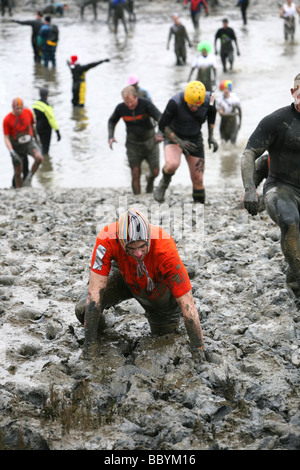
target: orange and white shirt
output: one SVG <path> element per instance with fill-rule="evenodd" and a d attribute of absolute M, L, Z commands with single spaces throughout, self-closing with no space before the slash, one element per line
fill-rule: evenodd
<path fill-rule="evenodd" d="M 151 231 L 151 239 L 150 248 L 143 260 L 149 275 L 153 281 L 155 286 L 152 292 L 147 292 L 147 278 L 145 273 L 140 279 L 137 274 L 137 261 L 124 251 L 117 237 L 117 221 L 103 228 L 98 234 L 93 252 L 91 263 L 91 270 L 99 275 L 108 276 L 111 268 L 111 262 L 115 260 L 126 283 L 131 291 L 138 296 L 141 291 L 146 292 L 149 297 L 154 300 L 168 288 L 174 297 L 178 298 L 187 293 L 191 290 L 191 283 L 186 269 L 180 257 L 175 243 L 173 239 L 165 230 L 160 227 L 150 225 Z"/>

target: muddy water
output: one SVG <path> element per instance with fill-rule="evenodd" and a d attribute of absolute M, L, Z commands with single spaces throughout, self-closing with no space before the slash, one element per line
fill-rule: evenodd
<path fill-rule="evenodd" d="M 92 11 L 86 11 L 84 22 L 79 19 L 79 9 L 74 7 L 64 17 L 55 20 L 60 30 L 60 40 L 57 52 L 57 68 L 53 70 L 34 65 L 30 41 L 31 28 L 11 23 L 7 17 L 2 18 L 0 25 L 0 40 L 7 46 L 0 48 L 1 75 L 0 82 L 0 122 L 10 110 L 11 98 L 20 95 L 29 108 L 38 96 L 38 87 L 46 85 L 50 88 L 51 100 L 62 136 L 60 143 L 53 135 L 49 157 L 32 183 L 36 187 L 129 187 L 130 177 L 124 148 L 125 130 L 123 122 L 118 123 L 115 136 L 117 141 L 112 152 L 107 145 L 107 121 L 114 108 L 121 100 L 120 92 L 126 84 L 129 75 L 136 74 L 140 77 L 140 84 L 149 91 L 156 106 L 162 111 L 170 97 L 186 85 L 192 61 L 196 55 L 196 46 L 199 40 L 207 39 L 213 41 L 216 30 L 221 26 L 225 12 L 238 38 L 241 56 L 235 58 L 234 71 L 223 75 L 220 59 L 218 55 L 218 83 L 226 77 L 233 81 L 235 91 L 242 101 L 243 117 L 242 126 L 236 146 L 220 145 L 218 152 L 214 154 L 206 147 L 206 169 L 205 182 L 207 186 L 241 186 L 239 159 L 247 139 L 261 117 L 279 107 L 291 102 L 289 91 L 294 76 L 298 73 L 299 51 L 299 25 L 294 45 L 283 41 L 283 22 L 278 16 L 277 8 L 264 12 L 261 6 L 256 7 L 254 1 L 249 9 L 249 25 L 243 28 L 239 9 L 219 7 L 208 18 L 202 18 L 200 31 L 196 33 L 193 29 L 188 10 L 176 2 L 136 2 L 137 22 L 129 24 L 129 33 L 127 38 L 121 24 L 116 36 L 107 22 L 107 5 L 98 6 L 98 21 L 93 20 Z M 111 62 L 100 65 L 87 73 L 86 109 L 73 110 L 71 103 L 71 75 L 65 61 L 73 54 L 77 54 L 83 63 L 109 57 Z M 169 50 L 165 49 L 171 20 L 169 15 L 176 10 L 186 27 L 194 46 L 188 50 L 188 62 L 186 66 L 176 68 L 172 42 Z M 10 187 L 13 168 L 2 138 L 0 142 L 1 165 L 0 188 Z M 189 184 L 189 176 L 187 166 L 184 161 L 174 178 L 174 182 Z M 33 12 L 15 9 L 14 14 L 15 19 L 33 19 Z M 216 135 L 220 143 L 218 117 Z M 163 165 L 163 149 L 161 144 L 161 165 Z M 204 126 L 204 137 L 208 133 Z"/>

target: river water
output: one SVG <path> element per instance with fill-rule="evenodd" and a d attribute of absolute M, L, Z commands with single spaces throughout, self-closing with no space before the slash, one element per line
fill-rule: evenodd
<path fill-rule="evenodd" d="M 60 39 L 57 51 L 57 68 L 53 69 L 34 65 L 30 40 L 31 28 L 12 23 L 7 16 L 0 20 L 0 41 L 6 46 L 0 48 L 1 75 L 0 80 L 0 122 L 11 109 L 11 100 L 20 95 L 28 108 L 38 97 L 38 88 L 47 85 L 50 90 L 50 102 L 53 106 L 62 137 L 59 143 L 53 133 L 49 157 L 45 161 L 32 183 L 34 187 L 62 188 L 81 187 L 130 187 L 130 175 L 125 152 L 125 127 L 123 121 L 118 123 L 115 134 L 117 141 L 112 152 L 108 145 L 107 122 L 116 105 L 122 100 L 121 91 L 131 73 L 139 76 L 141 86 L 149 91 L 156 106 L 163 111 L 170 97 L 185 87 L 198 42 L 205 39 L 213 42 L 215 33 L 222 25 L 222 18 L 226 15 L 237 36 L 241 54 L 235 57 L 234 70 L 223 75 L 220 57 L 217 56 L 218 70 L 218 84 L 223 79 L 231 79 L 236 92 L 242 103 L 243 119 L 236 146 L 221 144 L 219 133 L 219 117 L 217 118 L 215 136 L 220 144 L 218 152 L 214 153 L 206 147 L 205 187 L 241 186 L 240 157 L 249 136 L 263 116 L 291 102 L 290 91 L 294 77 L 299 71 L 298 65 L 300 56 L 299 43 L 300 26 L 298 24 L 294 43 L 285 42 L 283 36 L 283 24 L 276 6 L 272 11 L 253 1 L 249 9 L 247 27 L 243 27 L 240 12 L 232 1 L 232 8 L 220 7 L 212 11 L 210 16 L 201 18 L 200 31 L 194 32 L 188 9 L 178 2 L 136 2 L 137 22 L 128 24 L 129 32 L 127 37 L 121 24 L 116 36 L 107 20 L 107 4 L 98 5 L 98 20 L 93 20 L 92 10 L 86 10 L 84 20 L 80 20 L 78 7 L 71 8 L 64 17 L 54 19 L 60 30 Z M 110 57 L 110 62 L 102 64 L 88 72 L 86 78 L 87 88 L 85 109 L 73 109 L 71 103 L 71 76 L 66 60 L 73 54 L 78 55 L 82 64 Z M 169 51 L 166 47 L 171 20 L 171 15 L 174 10 L 178 13 L 193 43 L 193 48 L 188 49 L 187 65 L 176 67 L 172 42 Z M 10 188 L 13 171 L 10 158 L 2 137 L 0 141 L 1 169 L 0 188 Z M 187 166 L 184 159 L 172 182 L 191 185 Z M 16 9 L 13 15 L 14 19 L 33 19 L 34 11 L 23 11 Z M 163 147 L 160 143 L 160 160 L 163 167 Z M 207 143 L 206 123 L 202 129 Z"/>

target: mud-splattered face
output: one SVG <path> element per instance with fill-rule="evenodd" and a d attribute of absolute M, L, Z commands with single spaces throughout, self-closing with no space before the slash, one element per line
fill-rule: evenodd
<path fill-rule="evenodd" d="M 135 241 L 133 242 L 132 242 L 126 246 L 126 252 L 137 261 L 139 261 L 143 260 L 148 251 L 149 247 L 148 243 L 144 241 Z"/>

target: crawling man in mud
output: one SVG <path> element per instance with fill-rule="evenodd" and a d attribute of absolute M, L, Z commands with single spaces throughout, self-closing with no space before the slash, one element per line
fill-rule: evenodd
<path fill-rule="evenodd" d="M 119 220 L 108 225 L 99 232 L 93 252 L 88 292 L 84 293 L 75 308 L 76 316 L 85 327 L 85 339 L 84 348 L 87 358 L 97 354 L 97 336 L 104 326 L 104 317 L 103 310 L 130 298 L 135 298 L 145 310 L 145 314 L 150 326 L 152 335 L 161 335 L 175 332 L 179 325 L 181 312 L 189 338 L 193 358 L 200 361 L 203 357 L 203 335 L 198 313 L 192 296 L 190 279 L 177 250 L 175 242 L 169 234 L 160 227 L 150 224 L 147 218 L 139 211 L 135 209 L 130 209 L 120 216 Z"/>
<path fill-rule="evenodd" d="M 267 210 L 272 220 L 279 226 L 281 233 L 281 248 L 288 265 L 286 276 L 286 282 L 297 298 L 300 298 L 300 239 L 299 235 L 300 183 L 300 159 L 299 155 L 300 149 L 300 73 L 294 78 L 294 86 L 291 90 L 294 101 L 291 105 L 281 108 L 263 118 L 249 139 L 243 154 L 241 166 L 243 182 L 245 190 L 244 206 L 252 216 L 257 214 L 259 201 L 255 186 L 254 177 L 255 160 L 267 150 L 269 154 L 269 172 L 264 187 L 264 199 Z"/>

